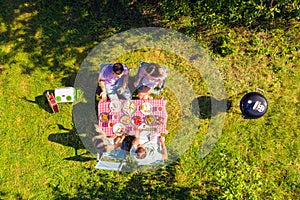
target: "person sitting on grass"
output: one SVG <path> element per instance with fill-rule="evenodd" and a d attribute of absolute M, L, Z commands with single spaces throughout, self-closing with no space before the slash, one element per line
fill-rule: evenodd
<path fill-rule="evenodd" d="M 125 64 L 117 63 L 113 64 L 110 64 L 106 66 L 103 67 L 100 72 L 99 79 L 99 86 L 101 89 L 100 97 L 102 101 L 107 101 L 108 97 L 111 100 L 117 100 L 119 99 L 118 95 L 124 96 L 122 97 L 126 99 L 131 99 L 131 93 L 128 87 L 129 69 Z"/>
<path fill-rule="evenodd" d="M 102 130 L 100 126 L 95 124 L 95 131 L 100 134 L 98 135 L 93 137 L 92 139 L 95 148 L 98 153 L 102 153 L 109 152 L 120 147 L 120 148 L 122 147 L 122 143 L 125 137 L 125 135 L 119 136 L 106 136 L 105 132 Z"/>
<path fill-rule="evenodd" d="M 132 145 L 130 152 L 131 156 L 139 163 L 143 165 L 148 165 L 154 163 L 158 161 L 166 160 L 168 157 L 167 149 L 165 143 L 165 138 L 164 136 L 156 135 L 155 134 L 151 135 L 148 141 L 142 142 L 141 143 L 141 138 L 140 134 L 137 134 L 135 139 L 133 140 Z"/>
<path fill-rule="evenodd" d="M 163 85 L 163 81 L 166 79 L 167 75 L 165 71 L 160 65 L 153 63 L 144 63 L 140 69 L 136 77 L 136 81 L 134 82 L 134 86 L 137 87 L 141 86 L 141 89 L 138 88 L 138 98 L 141 99 L 151 99 L 153 98 L 149 95 L 154 92 L 156 88 L 160 89 Z"/>

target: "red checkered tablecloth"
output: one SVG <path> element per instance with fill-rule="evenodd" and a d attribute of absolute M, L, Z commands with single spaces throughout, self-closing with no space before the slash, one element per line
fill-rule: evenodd
<path fill-rule="evenodd" d="M 154 134 L 168 133 L 166 126 L 167 121 L 166 102 L 163 98 L 156 100 L 157 99 L 149 100 L 130 100 L 136 103 L 136 112 L 131 115 L 129 115 L 131 120 L 134 116 L 139 116 L 142 120 L 142 124 L 139 126 L 137 126 L 132 123 L 125 125 L 126 132 L 130 135 L 134 135 L 139 127 L 143 126 L 144 131 L 149 131 L 149 133 Z M 108 136 L 114 136 L 115 134 L 113 131 L 113 126 L 119 123 L 121 123 L 119 119 L 125 115 L 122 109 L 118 112 L 114 112 L 110 109 L 110 105 L 111 101 L 102 102 L 100 101 L 98 105 L 98 113 L 99 125 L 106 134 Z M 149 102 L 152 106 L 152 112 L 148 116 L 153 116 L 162 123 L 155 123 L 151 125 L 145 125 L 145 119 L 146 115 L 143 114 L 140 110 L 141 105 L 145 102 Z M 104 114 L 102 113 L 108 114 L 108 118 L 109 120 L 104 123 L 100 116 Z M 120 100 L 122 108 L 124 104 L 127 100 Z"/>

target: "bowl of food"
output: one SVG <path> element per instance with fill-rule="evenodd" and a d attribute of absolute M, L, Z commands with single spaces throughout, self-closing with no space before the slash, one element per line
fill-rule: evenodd
<path fill-rule="evenodd" d="M 131 121 L 130 116 L 128 115 L 124 115 L 120 118 L 120 122 L 125 125 L 129 125 Z"/>
<path fill-rule="evenodd" d="M 155 125 L 160 125 L 164 124 L 164 118 L 160 116 L 157 115 L 153 117 L 155 117 Z"/>
<path fill-rule="evenodd" d="M 109 121 L 109 114 L 105 112 L 104 112 L 100 114 L 100 121 L 106 123 L 110 122 Z"/>
<path fill-rule="evenodd" d="M 143 122 L 142 118 L 138 116 L 134 116 L 133 118 L 132 116 L 131 122 L 133 125 L 138 126 Z"/>
<path fill-rule="evenodd" d="M 151 115 L 147 115 L 146 117 L 145 115 L 144 122 L 148 125 L 153 125 L 155 123 L 156 119 L 155 117 Z"/>

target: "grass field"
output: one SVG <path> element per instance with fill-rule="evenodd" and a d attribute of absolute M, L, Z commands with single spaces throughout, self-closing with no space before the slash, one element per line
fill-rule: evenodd
<path fill-rule="evenodd" d="M 278 1 L 265 16 L 265 21 L 260 24 L 255 11 L 245 20 L 239 13 L 238 7 L 223 7 L 227 17 L 219 13 L 223 0 L 218 4 L 193 7 L 181 1 L 175 1 L 173 7 L 166 1 L 146 1 L 142 3 L 135 1 L 57 1 L 50 3 L 46 1 L 28 1 L 19 0 L 1 2 L 0 13 L 0 150 L 0 199 L 292 199 L 300 199 L 300 127 L 299 123 L 300 101 L 299 83 L 300 79 L 300 40 L 299 3 L 291 1 L 286 3 L 286 7 Z M 132 173 L 95 170 L 96 158 L 81 143 L 72 120 L 72 104 L 60 104 L 60 112 L 55 114 L 51 113 L 44 96 L 45 91 L 60 87 L 73 86 L 77 71 L 84 59 L 95 46 L 114 34 L 130 29 L 149 26 L 164 27 L 181 32 L 196 40 L 208 50 L 222 76 L 227 95 L 233 106 L 227 113 L 223 129 L 218 141 L 213 150 L 206 157 L 198 159 L 202 140 L 208 129 L 211 118 L 209 111 L 202 107 L 206 112 L 199 117 L 199 129 L 195 138 L 187 151 L 175 162 L 157 171 L 146 173 Z M 200 74 L 190 73 L 190 65 L 183 59 L 170 53 L 152 49 L 135 51 L 124 55 L 117 60 L 134 69 L 140 60 L 159 62 L 184 74 L 198 97 L 209 96 L 209 91 Z M 239 101 L 246 92 L 256 91 L 256 87 L 263 89 L 269 104 L 268 112 L 262 117 L 254 120 L 244 119 L 239 109 Z M 163 94 L 168 101 L 168 127 L 169 133 L 166 137 L 166 145 L 170 144 L 179 128 L 178 121 L 182 120 L 178 110 L 180 105 L 172 92 L 167 87 Z M 267 8 L 260 4 L 263 13 Z M 276 11 L 285 8 L 281 13 Z"/>

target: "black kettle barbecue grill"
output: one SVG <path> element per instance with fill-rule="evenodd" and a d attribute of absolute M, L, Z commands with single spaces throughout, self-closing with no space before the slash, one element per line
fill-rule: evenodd
<path fill-rule="evenodd" d="M 258 118 L 262 116 L 266 113 L 268 106 L 267 100 L 266 99 L 262 94 L 255 92 L 250 92 L 243 96 L 240 102 L 240 109 L 245 118 L 253 119 Z"/>

